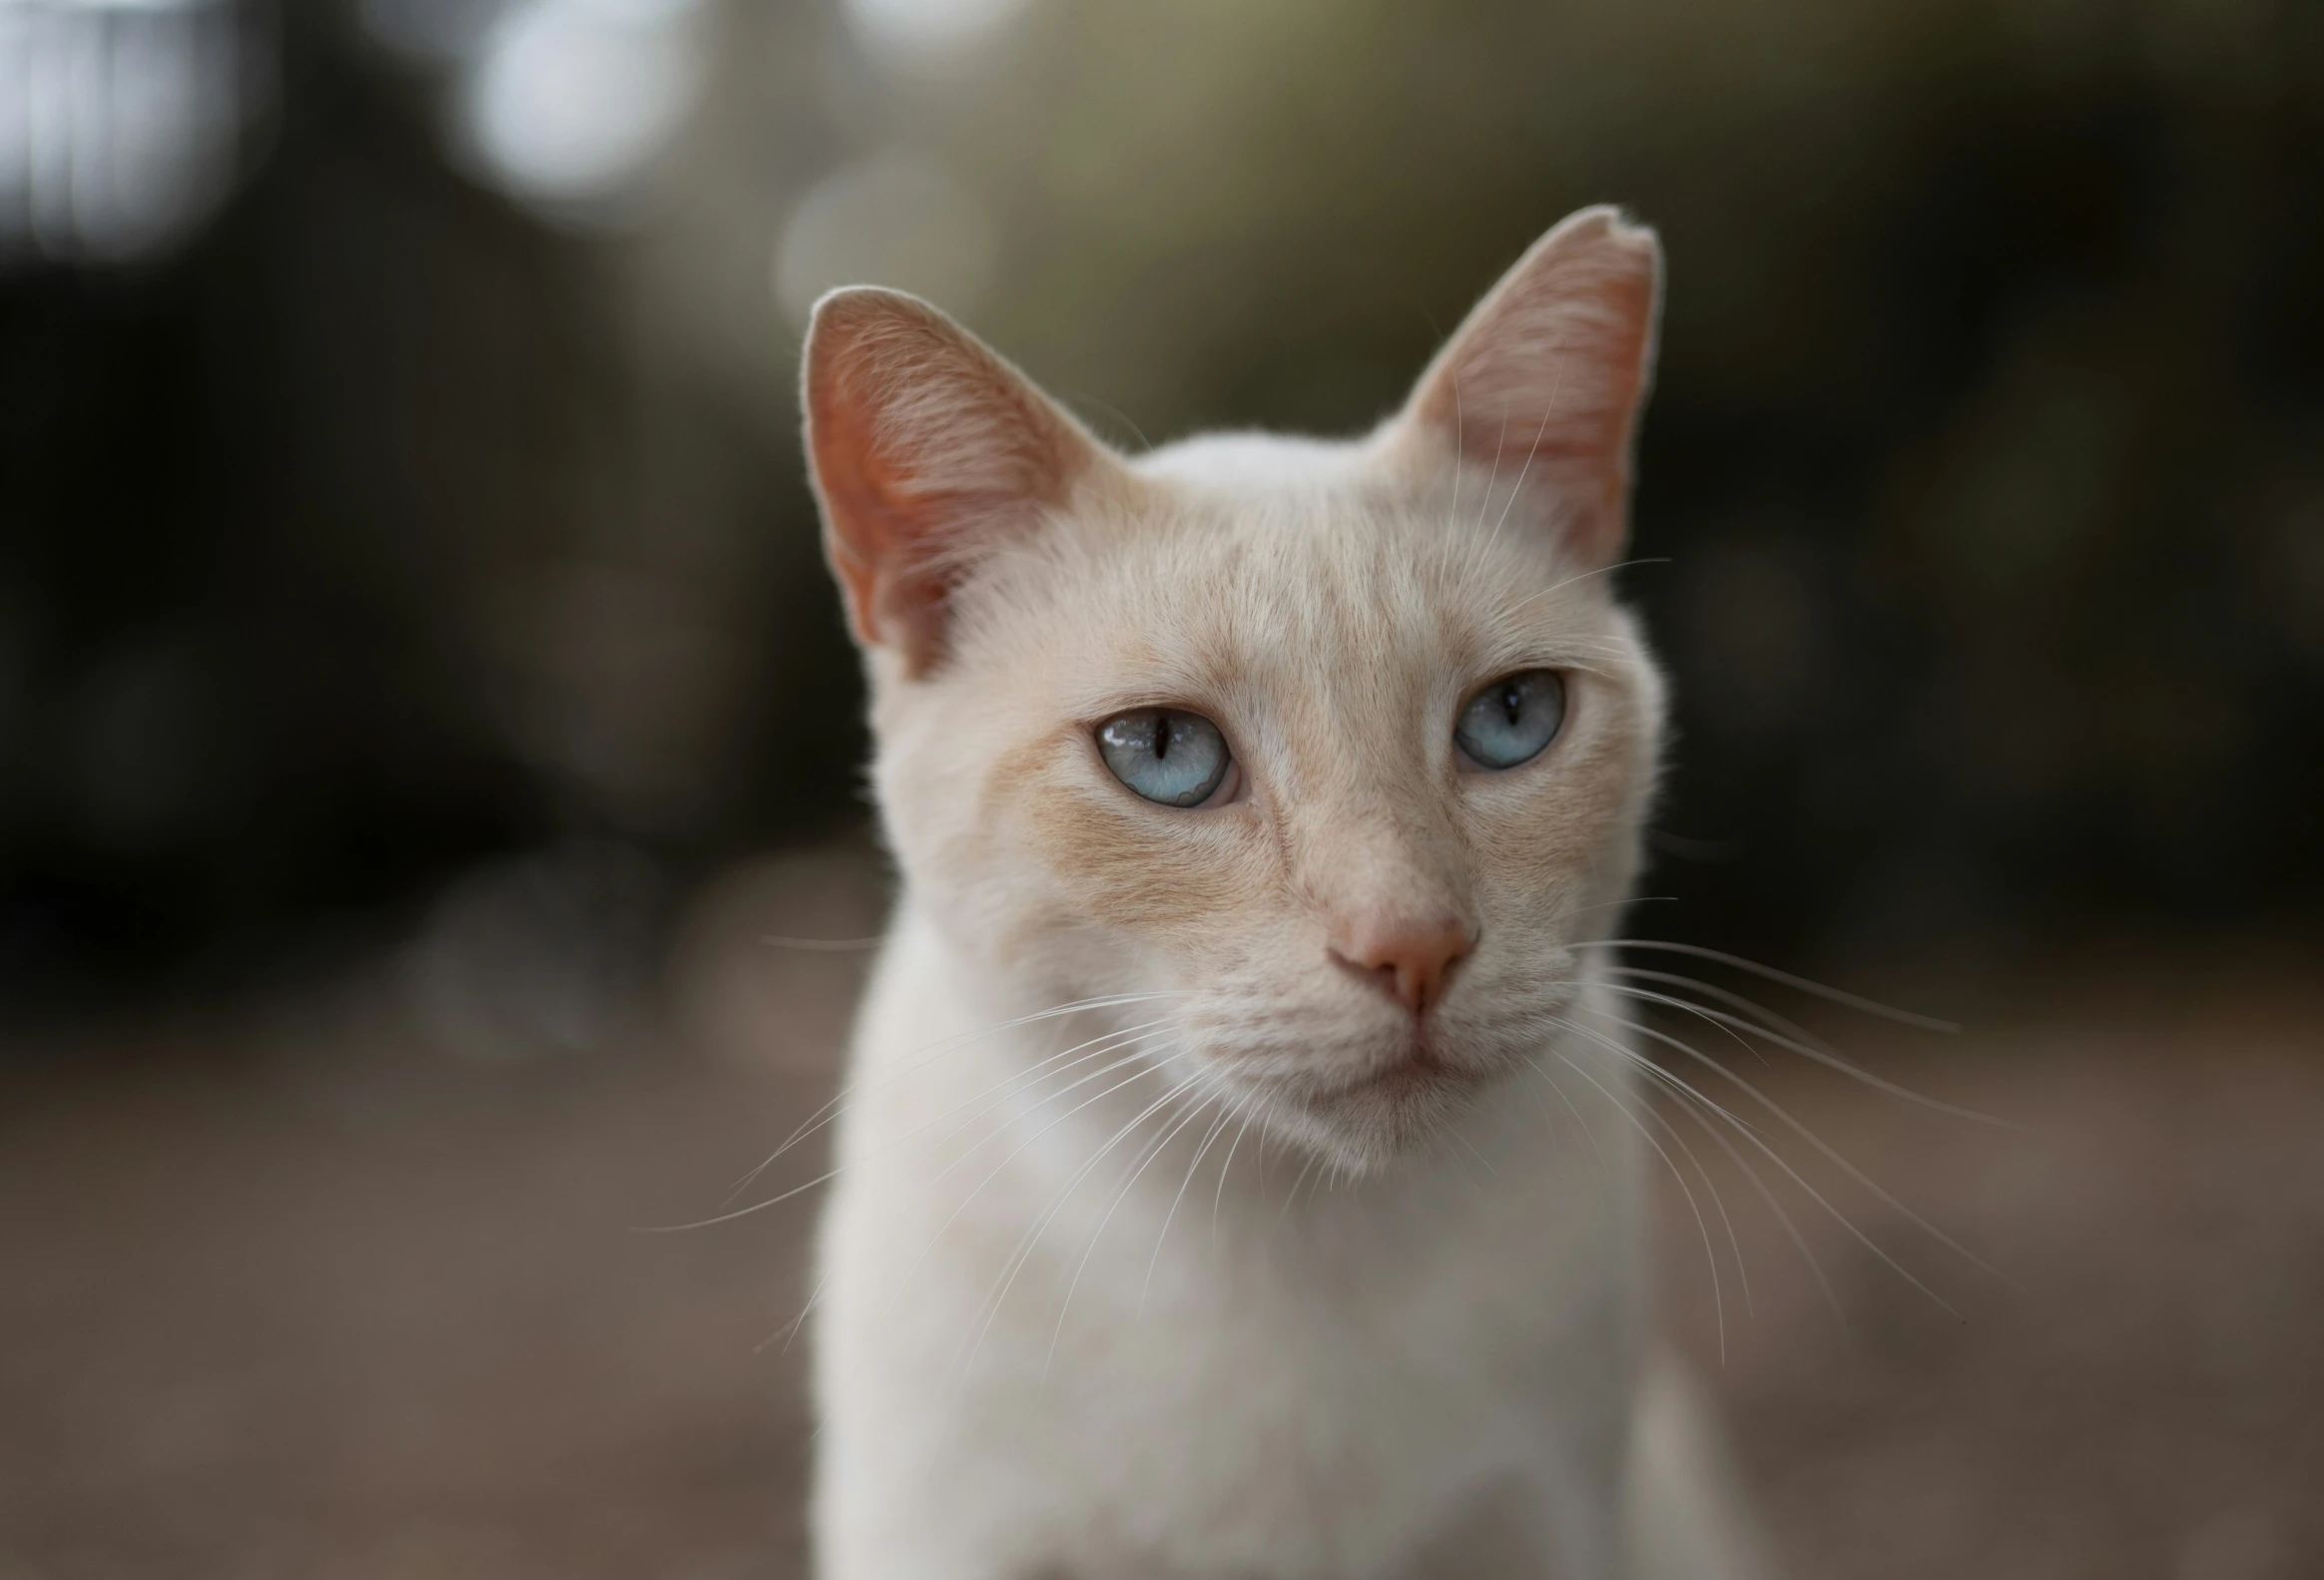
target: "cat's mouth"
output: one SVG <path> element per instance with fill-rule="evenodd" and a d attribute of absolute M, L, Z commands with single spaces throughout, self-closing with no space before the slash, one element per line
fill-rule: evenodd
<path fill-rule="evenodd" d="M 1296 1128 L 1342 1164 L 1363 1172 L 1416 1149 L 1470 1098 L 1485 1075 L 1446 1060 L 1438 1051 L 1410 1044 L 1394 1058 L 1382 1060 L 1333 1085 L 1306 1084 L 1285 1095 L 1292 1100 Z"/>
<path fill-rule="evenodd" d="M 1309 1031 L 1295 1024 L 1252 1025 L 1250 1017 L 1236 1016 L 1227 1025 L 1251 1040 L 1240 1044 L 1225 1037 L 1214 1051 L 1231 1083 L 1246 1091 L 1292 1135 L 1349 1165 L 1366 1169 L 1425 1145 L 1429 1137 L 1523 1063 L 1520 1024 L 1432 1013 L 1425 1017 L 1378 1017 L 1365 1029 L 1339 1027 Z"/>
<path fill-rule="evenodd" d="M 1375 1013 L 1360 1027 L 1323 1017 L 1305 1023 L 1293 1016 L 1227 1012 L 1229 1005 L 1217 1005 L 1217 1036 L 1203 1014 L 1193 1017 L 1206 1062 L 1283 1138 L 1361 1176 L 1388 1166 L 1397 1159 L 1432 1151 L 1448 1126 L 1493 1099 L 1493 1090 L 1526 1068 L 1542 1038 L 1537 1006 L 1529 1002 L 1491 1015 L 1460 1005 L 1432 1006 L 1426 1017 Z"/>
<path fill-rule="evenodd" d="M 1338 1116 L 1431 1108 L 1471 1088 L 1483 1080 L 1483 1072 L 1446 1060 L 1424 1028 L 1415 1027 L 1394 1057 L 1310 1098 L 1309 1106 L 1323 1116 Z"/>
<path fill-rule="evenodd" d="M 1475 1077 L 1452 1070 L 1432 1057 L 1422 1056 L 1403 1060 L 1380 1071 L 1369 1074 L 1329 1095 L 1326 1102 L 1357 1102 L 1410 1100 L 1472 1083 Z"/>

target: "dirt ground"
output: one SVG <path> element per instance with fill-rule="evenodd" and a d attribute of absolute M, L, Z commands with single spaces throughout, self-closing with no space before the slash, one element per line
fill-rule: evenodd
<path fill-rule="evenodd" d="M 735 1178 L 828 1094 L 856 958 L 766 951 L 765 920 L 830 875 L 742 877 L 713 899 L 682 956 L 668 1015 L 605 1050 L 492 1061 L 448 1053 L 363 996 L 195 1033 L 16 1060 L 0 1078 L 0 1580 L 779 1578 L 803 1573 L 801 1490 L 810 1437 L 797 1353 L 779 1338 L 802 1300 L 809 1199 L 713 1231 L 638 1234 L 714 1210 Z M 1937 1114 L 1796 1061 L 1729 1060 L 1897 1199 L 1884 1203 L 1759 1109 L 1767 1137 L 1902 1273 L 1767 1167 L 1831 1293 L 1731 1163 L 1712 1170 L 1736 1237 L 1696 1180 L 1720 1275 L 1716 1317 L 1703 1235 L 1683 1194 L 1665 1186 L 1662 1273 L 1669 1326 L 1728 1409 L 1736 1449 L 1792 1576 L 2295 1580 L 2324 1570 L 2324 972 L 2283 956 L 2270 968 L 2197 969 L 2163 959 L 2066 974 L 1944 1042 L 1851 1020 L 1849 1046 L 1886 1075 L 2023 1126 L 2005 1131 Z M 1908 1209 L 2000 1271 L 1989 1278 L 1913 1225 Z"/>

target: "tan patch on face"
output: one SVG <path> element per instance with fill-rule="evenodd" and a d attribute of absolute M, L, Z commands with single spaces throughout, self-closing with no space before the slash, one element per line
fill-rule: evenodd
<path fill-rule="evenodd" d="M 1076 720 L 1002 760 L 994 769 L 986 793 L 996 815 L 1014 820 L 1079 919 L 1152 939 L 1179 950 L 1199 951 L 1202 935 L 1224 916 L 1251 914 L 1279 884 L 1278 862 L 1248 800 L 1213 808 L 1167 808 L 1143 800 L 1113 780 L 1096 751 L 1088 727 Z"/>

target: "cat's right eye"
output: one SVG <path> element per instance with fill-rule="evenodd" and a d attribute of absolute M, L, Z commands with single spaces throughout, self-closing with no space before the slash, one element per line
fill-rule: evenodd
<path fill-rule="evenodd" d="M 1130 711 L 1107 720 L 1096 730 L 1096 742 L 1106 766 L 1122 784 L 1147 800 L 1176 807 L 1196 807 L 1212 799 L 1228 782 L 1235 765 L 1222 733 L 1214 723 L 1198 715 L 1175 709 L 1152 708 Z"/>
<path fill-rule="evenodd" d="M 1565 688 L 1557 672 L 1544 669 L 1518 672 L 1491 683 L 1468 700 L 1455 723 L 1454 740 L 1462 755 L 1477 768 L 1495 772 L 1517 767 L 1540 754 L 1560 730 L 1565 711 Z"/>

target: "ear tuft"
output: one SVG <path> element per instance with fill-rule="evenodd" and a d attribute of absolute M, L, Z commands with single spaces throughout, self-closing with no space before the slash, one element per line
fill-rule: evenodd
<path fill-rule="evenodd" d="M 1103 447 L 988 347 L 929 304 L 897 291 L 850 286 L 827 294 L 814 308 L 803 357 L 803 404 L 813 481 L 824 519 L 826 552 L 845 592 L 852 627 L 860 643 L 900 650 L 908 673 L 921 673 L 942 656 L 946 599 L 961 577 L 992 548 L 1036 524 L 1044 510 L 1064 504 L 1078 479 L 1104 459 Z"/>
<path fill-rule="evenodd" d="M 1543 235 L 1482 298 L 1425 371 L 1393 431 L 1398 442 L 1492 468 L 1502 483 L 1528 499 L 1532 513 L 1557 525 L 1591 564 L 1610 564 L 1626 531 L 1632 445 L 1650 375 L 1661 284 L 1661 250 L 1653 230 L 1632 224 L 1609 206 L 1579 210 Z"/>

